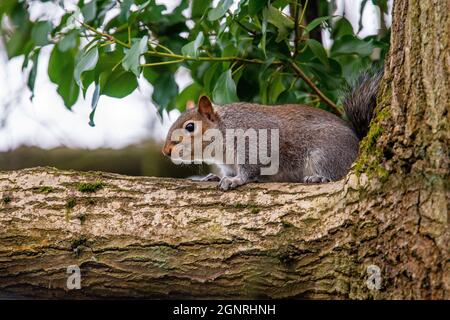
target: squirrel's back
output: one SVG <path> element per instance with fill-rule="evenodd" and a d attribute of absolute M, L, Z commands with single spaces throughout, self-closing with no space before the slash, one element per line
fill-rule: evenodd
<path fill-rule="evenodd" d="M 357 155 L 359 141 L 350 124 L 335 115 L 321 109 L 302 105 L 293 105 L 267 106 L 245 103 L 234 103 L 217 108 L 218 120 L 218 127 L 223 132 L 227 129 L 279 129 L 279 160 L 280 166 L 278 174 L 273 176 L 261 177 L 260 181 L 287 181 L 300 182 L 309 176 L 317 176 L 316 172 L 330 180 L 340 179 L 346 172 Z"/>
<path fill-rule="evenodd" d="M 234 103 L 218 107 L 215 111 L 225 128 L 240 128 L 244 129 L 251 128 L 257 129 L 270 128 L 277 128 L 281 131 L 301 130 L 305 127 L 311 128 L 316 126 L 333 125 L 342 126 L 350 129 L 352 127 L 345 121 L 333 114 L 318 108 L 311 107 L 306 105 L 291 104 L 270 106 L 241 102 L 239 103 Z"/>
<path fill-rule="evenodd" d="M 342 95 L 342 101 L 345 113 L 349 121 L 345 121 L 333 114 L 318 108 L 297 104 L 291 104 L 268 106 L 244 102 L 230 104 L 219 107 L 215 110 L 228 129 L 232 127 L 245 129 L 246 128 L 278 128 L 283 131 L 301 129 L 306 126 L 307 128 L 328 126 L 329 125 L 350 128 L 359 139 L 362 139 L 367 133 L 371 120 L 373 117 L 376 104 L 376 98 L 383 72 L 378 70 L 366 70 L 359 75 L 355 80 L 346 87 Z"/>
<path fill-rule="evenodd" d="M 363 72 L 347 89 L 343 96 L 344 109 L 349 121 L 345 121 L 332 113 L 316 108 L 304 105 L 293 104 L 269 106 L 249 103 L 234 103 L 215 108 L 219 120 L 218 125 L 219 129 L 279 129 L 279 140 L 280 172 L 276 176 L 266 178 L 271 181 L 308 181 L 309 177 L 314 177 L 312 181 L 326 181 L 339 179 L 345 175 L 358 154 L 359 148 L 359 142 L 367 133 L 374 111 L 379 83 L 383 72 Z"/>

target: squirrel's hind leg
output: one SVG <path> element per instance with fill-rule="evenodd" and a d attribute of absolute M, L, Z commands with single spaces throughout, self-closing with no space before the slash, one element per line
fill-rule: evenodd
<path fill-rule="evenodd" d="M 317 175 L 313 175 L 311 176 L 306 176 L 303 178 L 303 182 L 308 183 L 324 183 L 332 181 L 328 178 L 323 176 Z"/>
<path fill-rule="evenodd" d="M 237 187 L 242 185 L 245 184 L 245 183 L 241 177 L 239 176 L 234 177 L 224 176 L 220 181 L 218 185 L 218 188 L 223 191 L 225 191 L 237 188 Z"/>

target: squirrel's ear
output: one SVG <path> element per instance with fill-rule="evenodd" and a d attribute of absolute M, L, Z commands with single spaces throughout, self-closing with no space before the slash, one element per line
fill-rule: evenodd
<path fill-rule="evenodd" d="M 211 102 L 207 96 L 201 96 L 198 103 L 198 112 L 204 116 L 211 121 L 213 121 L 213 123 L 216 119 L 216 116 Z"/>

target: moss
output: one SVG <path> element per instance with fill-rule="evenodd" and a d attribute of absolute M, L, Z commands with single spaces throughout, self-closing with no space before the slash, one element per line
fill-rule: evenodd
<path fill-rule="evenodd" d="M 241 209 L 246 208 L 247 205 L 241 203 L 237 203 L 233 206 L 237 209 Z"/>
<path fill-rule="evenodd" d="M 256 214 L 260 212 L 262 210 L 253 204 L 249 204 L 237 203 L 233 205 L 234 208 L 239 209 L 249 209 L 251 213 Z"/>
<path fill-rule="evenodd" d="M 74 240 L 71 244 L 71 248 L 74 253 L 76 257 L 79 257 L 83 250 L 86 246 L 87 240 L 85 237 L 81 237 L 79 238 Z"/>
<path fill-rule="evenodd" d="M 103 188 L 106 185 L 102 182 L 100 181 L 96 181 L 91 183 L 86 182 L 80 183 L 77 186 L 77 190 L 81 192 L 92 193 L 97 191 Z"/>
<path fill-rule="evenodd" d="M 380 164 L 384 160 L 382 148 L 376 144 L 383 131 L 382 123 L 390 114 L 387 107 L 377 112 L 376 116 L 373 120 L 366 136 L 360 143 L 360 155 L 354 166 L 354 171 L 358 176 L 363 173 L 366 173 L 369 178 L 376 176 L 383 182 L 387 180 L 389 176 L 389 172 Z"/>
<path fill-rule="evenodd" d="M 53 187 L 49 186 L 43 186 L 34 188 L 36 190 L 40 193 L 48 194 L 54 191 L 55 189 Z"/>
<path fill-rule="evenodd" d="M 252 207 L 250 210 L 251 213 L 254 214 L 258 214 L 261 210 L 261 209 L 256 207 Z"/>
<path fill-rule="evenodd" d="M 87 240 L 85 237 L 81 237 L 79 238 L 74 240 L 71 244 L 71 249 L 74 249 L 80 246 L 84 246 L 86 244 Z"/>
<path fill-rule="evenodd" d="M 284 228 L 288 228 L 295 227 L 292 223 L 285 221 L 281 221 L 281 223 Z"/>
<path fill-rule="evenodd" d="M 5 205 L 10 203 L 12 201 L 11 197 L 7 196 L 6 196 L 2 198 L 2 201 Z"/>
<path fill-rule="evenodd" d="M 77 217 L 79 220 L 81 224 L 85 224 L 84 223 L 86 219 L 86 215 L 83 213 L 79 214 Z"/>
<path fill-rule="evenodd" d="M 75 207 L 76 203 L 76 199 L 72 197 L 73 198 L 69 198 L 66 203 L 66 208 L 69 209 L 73 209 L 71 208 Z"/>

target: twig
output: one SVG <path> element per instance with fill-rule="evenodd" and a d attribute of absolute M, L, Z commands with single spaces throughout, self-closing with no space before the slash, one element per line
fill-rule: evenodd
<path fill-rule="evenodd" d="M 161 48 L 171 54 L 174 54 L 174 52 L 167 47 L 163 45 L 158 43 L 158 42 L 151 40 L 149 40 L 149 43 L 154 44 L 156 46 Z"/>
<path fill-rule="evenodd" d="M 151 56 L 161 57 L 165 57 L 180 60 L 179 62 L 186 61 L 219 61 L 223 62 L 230 61 L 237 61 L 245 63 L 256 64 L 265 64 L 266 61 L 258 59 L 249 59 L 238 57 L 230 56 L 232 57 L 193 57 L 185 56 L 177 54 L 154 51 L 148 51 L 144 53 Z M 82 25 L 91 31 L 99 35 L 124 47 L 128 48 L 132 47 L 128 44 L 123 42 L 111 35 L 100 31 L 89 25 L 83 22 L 77 21 Z M 280 65 L 285 64 L 281 61 L 274 61 L 270 64 L 275 65 Z M 176 63 L 171 61 L 170 63 Z M 161 47 L 160 43 L 158 46 Z"/>
<path fill-rule="evenodd" d="M 142 67 L 150 67 L 154 66 L 165 65 L 179 63 L 185 61 L 182 59 L 177 59 L 179 60 L 164 61 L 160 62 L 150 63 L 139 65 Z"/>
<path fill-rule="evenodd" d="M 122 46 L 127 48 L 131 48 L 131 45 L 128 44 L 119 40 L 111 35 L 97 30 L 97 29 L 83 22 L 78 20 L 78 22 L 86 28 L 100 36 L 107 38 L 110 41 L 112 41 Z"/>
<path fill-rule="evenodd" d="M 340 116 L 343 114 L 342 113 L 334 103 L 320 91 L 320 90 L 306 75 L 297 65 L 293 60 L 290 64 L 293 69 L 297 74 L 297 75 L 305 81 L 311 88 L 321 99 L 324 102 L 329 106 L 336 115 Z"/>
<path fill-rule="evenodd" d="M 308 5 L 308 0 L 306 0 L 304 6 L 303 6 L 301 15 L 299 18 L 299 11 L 300 13 L 299 6 L 300 6 L 298 1 L 295 2 L 295 21 L 294 30 L 295 34 L 294 39 L 294 51 L 292 57 L 293 58 L 295 58 L 298 53 L 298 47 L 300 39 L 299 31 L 299 27 L 304 28 L 301 24 L 300 22 L 303 21 L 304 16 Z M 303 30 L 302 33 L 303 35 Z"/>
<path fill-rule="evenodd" d="M 299 14 L 299 5 L 298 1 L 295 1 L 295 10 L 294 15 L 295 19 L 294 30 L 294 51 L 292 55 L 292 57 L 294 60 L 296 56 L 298 51 L 298 44 L 299 40 L 298 29 L 299 20 L 298 22 Z"/>
<path fill-rule="evenodd" d="M 243 24 L 241 22 L 234 18 L 234 17 L 230 10 L 228 8 L 227 13 L 232 17 L 233 21 L 234 21 L 243 29 L 254 36 L 257 36 L 258 34 L 258 33 L 250 29 Z"/>

